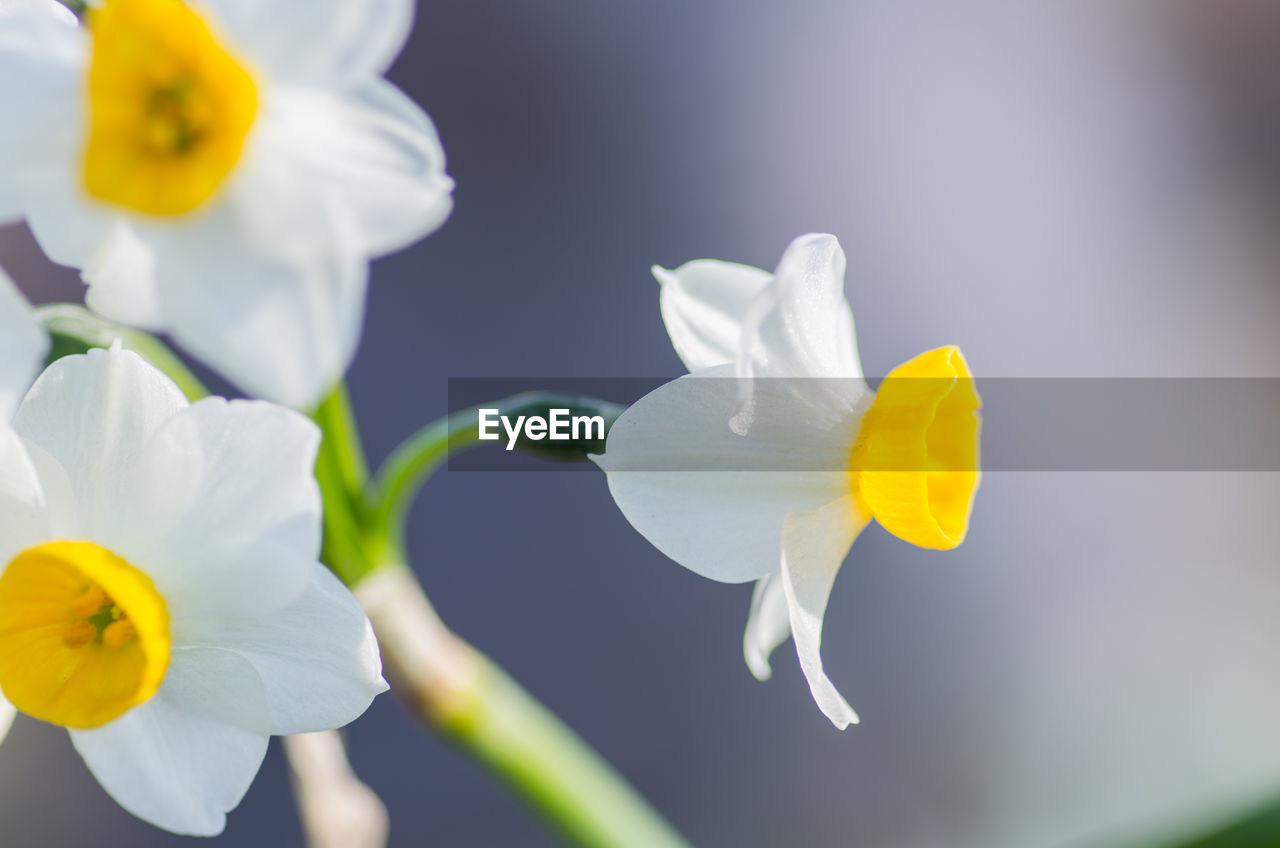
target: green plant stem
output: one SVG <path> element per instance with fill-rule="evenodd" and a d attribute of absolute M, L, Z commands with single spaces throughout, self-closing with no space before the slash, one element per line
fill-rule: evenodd
<path fill-rule="evenodd" d="M 641 799 L 617 772 L 560 720 L 494 664 L 482 660 L 481 675 L 474 709 L 457 717 L 442 729 L 454 743 L 480 760 L 525 799 L 549 823 L 580 845 L 646 848 L 687 845 L 683 839 Z"/>
<path fill-rule="evenodd" d="M 1273 798 L 1267 802 L 1249 806 L 1223 818 L 1215 824 L 1201 824 L 1190 828 L 1186 822 L 1176 825 L 1165 835 L 1159 838 L 1119 838 L 1107 840 L 1106 844 L 1117 846 L 1141 845 L 1145 848 L 1274 848 L 1280 844 L 1280 799 Z"/>
<path fill-rule="evenodd" d="M 325 433 L 328 450 L 345 491 L 362 498 L 369 479 L 368 467 L 359 438 L 348 392 L 344 384 L 340 384 L 324 400 L 313 415 Z"/>
<path fill-rule="evenodd" d="M 584 396 L 545 392 L 526 392 L 497 401 L 460 410 L 425 426 L 399 446 L 382 465 L 376 476 L 368 503 L 374 533 L 387 540 L 392 554 L 389 559 L 403 554 L 405 542 L 403 532 L 409 508 L 423 483 L 449 456 L 479 444 L 477 412 L 482 408 L 496 408 L 506 417 L 546 413 L 552 408 L 565 408 L 572 414 L 600 415 L 604 420 L 606 432 L 623 410 L 621 405 Z M 580 443 L 569 443 L 558 448 L 546 443 L 523 443 L 522 448 L 569 461 L 586 459 L 588 453 L 604 451 L 603 439 Z"/>
<path fill-rule="evenodd" d="M 352 588 L 369 615 L 379 639 L 388 678 L 415 713 L 469 757 L 487 769 L 572 844 L 586 848 L 687 848 L 687 843 L 590 746 L 488 658 L 451 631 L 439 618 L 405 559 L 403 523 L 414 494 L 451 453 L 478 443 L 476 408 L 461 411 L 427 426 L 396 450 L 369 485 L 346 393 L 335 392 L 314 414 L 326 437 L 317 468 L 326 504 L 326 560 Z M 532 392 L 489 405 L 511 415 L 545 411 L 553 407 L 598 411 L 610 424 L 622 408 L 591 399 Z M 573 454 L 602 448 L 602 443 L 573 447 Z"/>
<path fill-rule="evenodd" d="M 366 551 L 369 546 L 364 495 L 370 479 L 345 386 L 340 386 L 324 399 L 312 416 L 321 429 L 323 436 L 316 462 L 316 474 L 324 499 L 324 561 L 347 585 L 353 585 L 372 568 Z"/>
<path fill-rule="evenodd" d="M 108 348 L 118 339 L 124 348 L 135 352 L 172 379 L 192 402 L 209 395 L 208 389 L 170 348 L 158 338 L 145 332 L 118 325 L 91 312 L 78 304 L 57 303 L 37 306 L 33 311 L 36 318 L 51 335 L 51 358 L 81 353 L 93 348 Z"/>
<path fill-rule="evenodd" d="M 374 571 L 353 588 L 368 613 L 380 640 L 387 675 L 393 687 L 418 715 L 466 755 L 490 771 L 572 844 L 586 848 L 687 848 L 687 844 L 616 771 L 571 730 L 493 662 L 447 628 L 434 611 L 409 568 L 390 564 Z"/>

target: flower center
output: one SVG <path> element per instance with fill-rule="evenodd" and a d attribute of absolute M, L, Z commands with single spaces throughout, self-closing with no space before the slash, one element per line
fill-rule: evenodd
<path fill-rule="evenodd" d="M 17 709 L 34 717 L 71 728 L 86 729 L 101 726 L 149 699 L 158 690 L 170 658 L 169 619 L 165 602 L 146 575 L 103 547 L 84 541 L 54 541 L 19 552 L 0 576 L 0 690 Z"/>
<path fill-rule="evenodd" d="M 897 537 L 923 548 L 949 549 L 961 543 L 967 531 L 973 497 L 979 481 L 978 442 L 980 400 L 963 356 L 957 347 L 946 347 L 924 353 L 894 369 L 885 379 L 864 419 L 850 463 L 856 489 L 876 520 Z"/>
<path fill-rule="evenodd" d="M 88 73 L 89 132 L 83 165 L 84 186 L 89 195 L 112 204 L 150 215 L 178 215 L 194 211 L 217 191 L 237 163 L 257 111 L 257 92 L 253 79 L 241 64 L 218 42 L 203 19 L 181 0 L 110 0 L 87 15 L 94 42 Z"/>

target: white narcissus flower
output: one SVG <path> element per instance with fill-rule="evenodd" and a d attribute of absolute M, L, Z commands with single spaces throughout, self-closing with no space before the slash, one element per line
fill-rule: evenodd
<path fill-rule="evenodd" d="M 0 9 L 0 221 L 25 218 L 51 259 L 83 270 L 90 307 L 119 322 L 172 334 L 182 345 L 250 393 L 299 408 L 312 407 L 339 378 L 354 355 L 361 334 L 369 258 L 407 246 L 441 225 L 451 210 L 452 181 L 445 175 L 443 150 L 428 115 L 381 76 L 405 43 L 413 12 L 413 0 L 110 0 L 87 10 L 83 24 L 55 0 L 2 0 Z"/>
<path fill-rule="evenodd" d="M 350 592 L 319 561 L 321 500 L 312 471 L 320 436 L 315 425 L 296 412 L 264 402 L 205 399 L 189 405 L 174 383 L 135 354 L 117 348 L 58 359 L 37 379 L 16 412 L 12 428 L 0 432 L 0 691 L 19 711 L 68 728 L 74 745 L 105 790 L 130 813 L 180 834 L 213 835 L 223 830 L 226 812 L 238 805 L 263 760 L 269 736 L 336 728 L 358 717 L 386 686 L 371 625 Z"/>
<path fill-rule="evenodd" d="M 622 414 L 608 434 L 605 454 L 595 459 L 607 473 L 609 489 L 626 518 L 663 553 L 700 575 L 724 582 L 757 581 L 744 638 L 744 654 L 751 670 L 759 680 L 770 677 L 769 654 L 791 634 L 817 706 L 840 729 L 858 721 L 856 714 L 826 676 L 820 654 L 822 623 L 834 579 L 855 538 L 873 518 L 901 539 L 927 548 L 948 549 L 963 541 L 978 480 L 977 447 L 979 402 L 964 357 L 955 346 L 928 351 L 893 370 L 875 395 L 866 385 L 857 354 L 852 313 L 844 294 L 845 255 L 833 235 L 806 235 L 790 244 L 775 273 L 715 260 L 693 261 L 672 272 L 656 267 L 662 315 L 675 348 L 691 374 L 652 391 Z"/>

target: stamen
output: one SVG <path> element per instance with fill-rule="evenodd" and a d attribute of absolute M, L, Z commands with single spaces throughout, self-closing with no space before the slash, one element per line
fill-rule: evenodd
<path fill-rule="evenodd" d="M 136 630 L 131 622 L 126 618 L 114 622 L 106 627 L 102 633 L 103 644 L 110 648 L 120 648 L 136 636 Z"/>
<path fill-rule="evenodd" d="M 110 599 L 101 587 L 94 585 L 87 590 L 74 601 L 69 609 L 76 618 L 88 619 L 105 605 L 111 603 Z"/>
<path fill-rule="evenodd" d="M 98 637 L 98 630 L 90 621 L 84 620 L 72 622 L 64 631 L 62 639 L 64 645 L 69 648 L 76 649 L 81 648 L 87 645 Z"/>

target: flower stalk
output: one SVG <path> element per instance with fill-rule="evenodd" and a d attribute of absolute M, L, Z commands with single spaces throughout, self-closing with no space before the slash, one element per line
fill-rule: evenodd
<path fill-rule="evenodd" d="M 289 761 L 293 787 L 308 845 L 312 848 L 385 848 L 389 831 L 389 818 L 386 808 L 376 794 L 355 775 L 347 758 L 343 742 L 338 730 L 284 736 L 283 745 Z"/>
<path fill-rule="evenodd" d="M 134 351 L 173 380 L 192 403 L 210 394 L 200 380 L 164 342 L 148 333 L 126 327 L 101 317 L 78 304 L 64 303 L 53 303 L 38 306 L 33 309 L 34 318 L 49 332 L 52 346 L 47 360 L 52 361 L 66 355 L 83 353 L 92 348 L 108 348 L 118 340 L 124 349 Z"/>
<path fill-rule="evenodd" d="M 476 444 L 475 408 L 461 411 L 426 426 L 395 451 L 376 475 L 368 477 L 345 390 L 339 389 L 325 401 L 313 416 L 325 432 L 318 469 L 326 506 L 326 561 L 350 585 L 373 623 L 391 684 L 418 717 L 513 790 L 541 818 L 573 844 L 587 848 L 681 848 L 688 845 L 617 772 L 586 743 L 491 660 L 449 629 L 438 616 L 405 558 L 404 522 L 412 499 L 424 481 L 453 453 Z M 597 400 L 531 392 L 490 405 L 513 413 L 561 406 L 603 414 L 611 424 L 622 408 Z M 584 444 L 578 452 L 582 459 L 598 446 Z"/>
<path fill-rule="evenodd" d="M 378 634 L 389 680 L 418 716 L 439 731 L 444 738 L 496 775 L 544 820 L 574 844 L 588 848 L 676 848 L 687 845 L 617 773 L 577 735 L 489 659 L 449 630 L 435 613 L 416 578 L 406 567 L 392 565 L 378 569 L 354 587 Z"/>
<path fill-rule="evenodd" d="M 391 546 L 383 561 L 402 561 L 405 548 L 404 532 L 409 508 L 422 485 L 450 456 L 479 444 L 477 422 L 478 405 L 457 411 L 426 425 L 403 442 L 388 458 L 378 471 L 366 500 L 372 534 Z M 621 405 L 585 396 L 546 392 L 527 392 L 481 406 L 497 409 L 508 418 L 531 415 L 547 415 L 550 409 L 566 409 L 570 415 L 600 416 L 604 420 L 606 433 L 625 408 Z M 523 438 L 517 442 L 520 449 L 563 461 L 585 461 L 589 454 L 604 452 L 604 440 L 566 441 L 551 443 L 533 442 Z M 326 414 L 345 430 L 349 430 L 340 411 L 329 410 Z M 325 406 L 338 402 L 332 395 Z"/>

